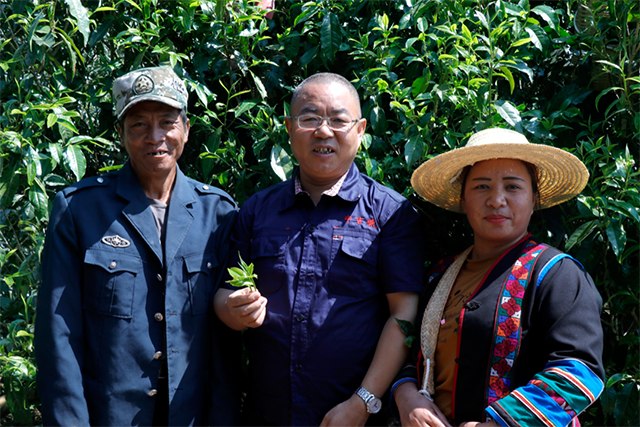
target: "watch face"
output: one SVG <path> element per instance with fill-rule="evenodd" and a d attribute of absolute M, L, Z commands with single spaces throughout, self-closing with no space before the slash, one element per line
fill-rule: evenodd
<path fill-rule="evenodd" d="M 371 413 L 377 413 L 380 411 L 382 404 L 381 400 L 380 399 L 376 397 L 369 402 L 369 409 Z"/>

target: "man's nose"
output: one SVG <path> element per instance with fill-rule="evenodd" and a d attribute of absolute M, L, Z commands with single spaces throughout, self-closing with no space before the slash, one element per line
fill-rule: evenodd
<path fill-rule="evenodd" d="M 146 137 L 146 142 L 155 144 L 165 139 L 166 134 L 163 128 L 157 124 L 153 124 L 149 126 L 149 128 Z"/>
<path fill-rule="evenodd" d="M 328 120 L 324 118 L 320 126 L 314 131 L 314 135 L 320 138 L 326 139 L 331 137 L 334 136 L 334 132 L 329 126 Z"/>

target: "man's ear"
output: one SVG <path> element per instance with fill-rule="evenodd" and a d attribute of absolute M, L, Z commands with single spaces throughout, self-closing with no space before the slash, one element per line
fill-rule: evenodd
<path fill-rule="evenodd" d="M 288 117 L 285 117 L 285 126 L 289 135 L 291 135 L 293 125 L 293 121 Z"/>
<path fill-rule="evenodd" d="M 363 118 L 358 121 L 356 125 L 356 129 L 358 136 L 358 140 L 360 143 L 364 135 L 366 129 L 366 125 L 367 121 Z"/>
<path fill-rule="evenodd" d="M 123 132 L 121 127 L 120 124 L 116 124 L 116 129 L 120 139 L 121 144 L 124 148 L 124 143 Z"/>
<path fill-rule="evenodd" d="M 190 120 L 188 117 L 185 126 L 185 133 L 184 142 L 185 144 L 188 140 L 190 128 Z"/>

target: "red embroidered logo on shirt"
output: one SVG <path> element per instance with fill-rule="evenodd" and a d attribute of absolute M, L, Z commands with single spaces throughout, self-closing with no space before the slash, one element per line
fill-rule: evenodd
<path fill-rule="evenodd" d="M 357 225 L 363 225 L 363 221 L 368 227 L 376 228 L 376 226 L 375 219 L 367 219 L 363 217 L 358 217 L 346 216 L 344 219 L 348 225 L 351 220 L 355 220 Z"/>

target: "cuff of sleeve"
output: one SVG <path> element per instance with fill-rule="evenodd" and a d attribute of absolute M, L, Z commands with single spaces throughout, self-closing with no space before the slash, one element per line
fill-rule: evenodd
<path fill-rule="evenodd" d="M 509 427 L 509 425 L 491 406 L 490 406 L 485 409 L 485 414 L 487 419 L 490 419 L 494 421 L 498 426 L 505 427 Z"/>
<path fill-rule="evenodd" d="M 395 419 L 399 421 L 397 405 L 396 405 L 394 397 L 394 393 L 397 387 L 402 384 L 408 382 L 412 382 L 418 384 L 417 379 L 413 378 L 402 378 L 394 383 L 391 388 L 389 400 L 389 406 L 391 413 Z"/>

